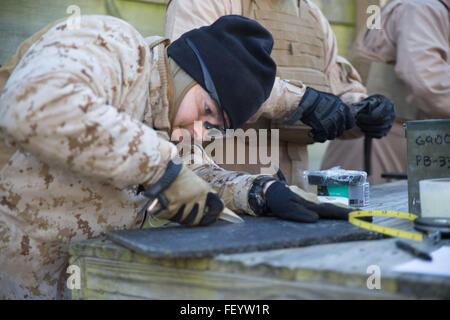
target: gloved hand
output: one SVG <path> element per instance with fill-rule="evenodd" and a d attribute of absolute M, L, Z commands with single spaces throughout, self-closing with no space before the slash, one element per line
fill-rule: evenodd
<path fill-rule="evenodd" d="M 298 187 L 294 185 L 288 185 L 290 190 L 306 200 L 312 202 L 320 206 L 319 213 L 319 218 L 325 219 L 348 220 L 348 214 L 349 212 L 360 210 L 341 203 L 332 204 L 330 203 L 323 203 L 319 201 L 316 194 L 307 192 Z M 366 221 L 372 222 L 372 217 L 362 217 L 358 219 Z M 337 208 L 342 208 L 339 210 L 334 210 Z M 347 210 L 341 210 L 345 208 Z"/>
<path fill-rule="evenodd" d="M 308 87 L 299 104 L 298 109 L 283 123 L 292 124 L 296 121 L 296 113 L 301 115 L 300 121 L 314 128 L 310 131 L 310 135 L 316 142 L 324 142 L 327 140 L 332 140 L 342 135 L 345 130 L 349 130 L 355 125 L 353 116 L 348 106 L 342 102 L 340 98 L 334 95 L 316 90 Z"/>
<path fill-rule="evenodd" d="M 377 138 L 382 138 L 388 134 L 392 126 L 396 116 L 396 114 L 393 102 L 381 95 L 373 95 L 361 101 L 350 105 L 356 114 L 356 124 L 368 137 Z"/>
<path fill-rule="evenodd" d="M 319 203 L 316 196 L 310 193 L 308 193 L 295 186 L 290 186 L 283 182 L 275 181 L 270 185 L 265 193 L 266 206 L 266 210 L 265 214 L 268 216 L 275 216 L 285 220 L 289 220 L 301 222 L 315 222 L 319 220 L 319 218 L 326 219 L 348 220 L 348 214 L 356 209 L 346 206 L 338 206 L 327 203 Z"/>
<path fill-rule="evenodd" d="M 209 184 L 198 176 L 184 165 L 175 163 L 171 161 L 168 165 L 165 174 L 157 182 L 145 190 L 144 195 L 151 199 L 158 198 L 163 209 L 154 216 L 160 219 L 165 219 L 185 225 L 192 226 L 199 225 L 203 226 L 208 225 L 216 221 L 224 208 L 224 204 L 219 196 Z"/>

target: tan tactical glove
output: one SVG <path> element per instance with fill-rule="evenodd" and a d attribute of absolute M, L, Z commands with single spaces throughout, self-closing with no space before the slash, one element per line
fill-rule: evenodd
<path fill-rule="evenodd" d="M 162 207 L 160 211 L 153 215 L 159 219 L 165 219 L 185 225 L 191 226 L 202 225 L 208 225 L 216 221 L 224 208 L 224 204 L 219 196 L 209 184 L 198 176 L 184 165 L 175 163 L 170 161 L 167 167 L 165 174 L 154 184 L 145 190 L 144 195 L 152 200 L 158 197 L 159 203 Z"/>

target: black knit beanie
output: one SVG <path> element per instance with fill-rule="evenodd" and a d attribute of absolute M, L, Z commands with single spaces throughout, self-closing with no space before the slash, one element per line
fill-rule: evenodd
<path fill-rule="evenodd" d="M 237 15 L 228 15 L 220 18 L 210 26 L 203 27 L 186 32 L 169 46 L 167 51 L 169 56 L 207 91 L 208 90 L 198 58 L 194 51 L 196 48 L 207 68 L 216 89 L 220 105 L 227 113 L 231 121 L 231 128 L 239 128 L 254 115 L 271 93 L 276 73 L 276 65 L 270 56 L 273 45 L 272 35 L 256 21 Z"/>

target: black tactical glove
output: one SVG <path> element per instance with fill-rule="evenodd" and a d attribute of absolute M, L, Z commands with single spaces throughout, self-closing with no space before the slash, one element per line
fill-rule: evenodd
<path fill-rule="evenodd" d="M 345 130 L 349 130 L 355 125 L 353 116 L 348 106 L 342 102 L 340 98 L 332 94 L 323 92 L 307 87 L 304 95 L 301 100 L 297 109 L 291 116 L 284 121 L 285 124 L 292 124 L 299 120 L 313 128 L 309 134 L 316 142 L 324 142 L 327 140 L 332 140 L 342 135 Z"/>
<path fill-rule="evenodd" d="M 208 183 L 199 177 L 193 172 L 182 164 L 176 164 L 170 160 L 165 173 L 157 182 L 153 184 L 144 191 L 144 195 L 151 200 L 158 199 L 161 209 L 154 214 L 157 218 L 165 219 L 185 225 L 191 226 L 200 225 L 208 225 L 216 221 L 224 208 L 224 204 L 219 196 Z"/>
<path fill-rule="evenodd" d="M 268 187 L 264 197 L 264 207 L 256 210 L 252 205 L 252 209 L 256 212 L 266 216 L 274 216 L 280 218 L 280 219 L 311 223 L 318 221 L 319 218 L 326 219 L 348 220 L 348 213 L 357 210 L 349 207 L 342 207 L 326 203 L 316 203 L 307 200 L 298 193 L 293 191 L 285 182 L 275 181 Z"/>
<path fill-rule="evenodd" d="M 351 107 L 356 116 L 355 115 L 357 125 L 368 137 L 377 138 L 382 138 L 388 134 L 396 117 L 396 114 L 393 102 L 381 95 L 373 95 L 361 101 L 352 104 Z"/>

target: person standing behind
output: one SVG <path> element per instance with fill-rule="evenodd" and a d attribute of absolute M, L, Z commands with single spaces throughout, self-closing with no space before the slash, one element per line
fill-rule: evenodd
<path fill-rule="evenodd" d="M 409 120 L 419 120 L 450 117 L 450 41 L 449 0 L 392 0 L 381 11 L 381 28 L 364 30 L 358 38 L 354 52 L 355 58 L 368 60 L 372 62 L 367 84 L 368 92 L 380 92 L 395 102 L 397 117 L 390 133 L 383 139 L 373 141 L 371 154 L 372 174 L 370 181 L 374 184 L 386 182 L 380 175 L 385 172 L 406 172 L 407 165 L 406 156 L 406 141 L 402 123 Z M 332 142 L 326 154 L 323 167 L 329 167 L 338 164 L 351 168 L 362 169 L 363 139 L 353 139 L 346 141 Z"/>
<path fill-rule="evenodd" d="M 275 42 L 272 56 L 277 64 L 277 77 L 271 95 L 258 112 L 248 122 L 256 122 L 251 127 L 261 129 L 280 128 L 280 140 L 279 144 L 280 166 L 290 184 L 306 187 L 302 172 L 308 168 L 307 145 L 314 142 L 324 142 L 341 136 L 358 137 L 365 133 L 379 138 L 388 133 L 393 120 L 394 110 L 392 104 L 382 96 L 368 97 L 359 75 L 349 62 L 338 55 L 336 37 L 327 20 L 319 8 L 310 1 L 284 0 L 173 0 L 168 3 L 165 21 L 165 36 L 173 41 L 186 31 L 212 23 L 221 16 L 231 14 L 240 15 L 257 20 L 273 34 Z M 228 169 L 259 173 L 261 165 L 222 165 Z M 351 104 L 357 102 L 361 103 L 357 110 Z M 284 123 L 284 119 L 290 119 L 289 124 Z"/>

